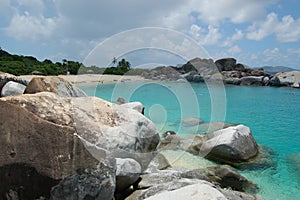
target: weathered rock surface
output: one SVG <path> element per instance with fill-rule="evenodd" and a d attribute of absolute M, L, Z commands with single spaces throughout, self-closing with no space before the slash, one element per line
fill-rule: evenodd
<path fill-rule="evenodd" d="M 76 130 L 77 134 L 92 144 L 107 150 L 115 157 L 123 156 L 121 158 L 131 156 L 131 158 L 138 159 L 134 157 L 140 154 L 141 159 L 146 158 L 145 154 L 150 153 L 154 150 L 159 142 L 159 137 L 155 125 L 149 120 L 141 114 L 132 109 L 124 108 L 120 106 L 95 97 L 85 97 L 71 98 L 61 97 L 53 93 L 45 92 L 41 93 L 11 97 L 7 97 L 2 99 L 12 104 L 21 105 L 30 112 L 46 121 L 54 123 L 58 125 L 71 127 Z M 145 163 L 141 163 L 144 167 L 148 164 L 146 160 Z"/>
<path fill-rule="evenodd" d="M 185 73 L 194 71 L 202 77 L 204 78 L 209 77 L 213 74 L 219 72 L 217 67 L 213 61 L 212 59 L 205 59 L 195 58 L 189 61 L 181 67 L 181 71 L 182 69 Z"/>
<path fill-rule="evenodd" d="M 10 189 L 16 189 L 18 194 L 25 193 L 32 199 L 40 197 L 34 195 L 42 195 L 49 196 L 49 193 L 41 194 L 31 190 L 35 187 L 38 191 L 42 186 L 44 191 L 49 191 L 56 181 L 77 173 L 81 169 L 88 169 L 95 170 L 99 161 L 92 156 L 86 149 L 81 139 L 73 133 L 77 131 L 72 127 L 57 124 L 43 119 L 18 104 L 9 103 L 6 98 L 1 98 L 0 103 L 0 113 L 7 113 L 4 115 L 0 115 L 0 166 L 7 168 L 6 173 L 2 174 L 1 180 L 8 180 L 3 188 L 1 185 L 1 195 L 7 194 Z M 31 168 L 36 171 L 32 176 L 27 179 L 20 179 L 18 173 L 14 174 L 16 170 L 15 164 L 21 163 L 20 170 L 26 171 Z M 38 177 L 46 177 L 44 184 L 38 182 Z M 32 179 L 33 180 L 30 186 L 25 182 Z M 17 96 L 11 98 L 19 98 L 22 96 Z"/>
<path fill-rule="evenodd" d="M 232 58 L 222 58 L 224 59 L 220 59 L 216 61 L 215 62 L 216 66 L 218 67 L 219 71 L 236 71 L 236 59 Z M 237 66 L 241 69 L 243 69 L 243 66 L 241 65 Z"/>
<path fill-rule="evenodd" d="M 127 159 L 116 158 L 116 163 L 117 167 L 116 174 L 116 178 L 117 186 L 116 191 L 123 191 L 129 187 L 137 181 L 142 171 L 140 164 L 136 161 L 132 159 L 127 158 Z"/>
<path fill-rule="evenodd" d="M 275 74 L 275 76 L 270 80 L 270 84 L 274 86 L 290 86 L 294 87 L 299 88 L 300 78 L 300 71 L 293 71 L 289 72 L 282 72 Z"/>
<path fill-rule="evenodd" d="M 27 94 L 32 94 L 40 92 L 52 92 L 60 96 L 67 97 L 85 97 L 86 95 L 83 91 L 62 78 L 54 76 L 49 76 L 45 77 L 35 77 L 31 80 L 26 88 L 24 93 Z"/>
<path fill-rule="evenodd" d="M 1 91 L 1 97 L 12 96 L 23 94 L 25 90 L 26 86 L 22 84 L 12 81 L 10 81 L 6 83 L 3 87 Z"/>
<path fill-rule="evenodd" d="M 53 187 L 51 191 L 51 195 L 50 200 L 60 200 L 62 199 L 75 200 L 94 199 L 109 200 L 113 199 L 114 194 L 116 186 L 115 168 L 115 164 L 113 161 L 109 162 L 108 160 L 101 160 L 96 169 L 92 170 L 86 169 L 78 174 L 72 175 L 64 179 L 57 185 Z"/>
<path fill-rule="evenodd" d="M 196 145 L 199 150 L 199 153 L 209 159 L 219 162 L 227 163 L 229 164 L 237 162 L 241 162 L 246 161 L 254 157 L 258 154 L 258 146 L 252 135 L 252 134 L 249 128 L 243 125 L 237 125 L 239 126 L 234 126 L 214 132 L 200 138 L 199 143 Z"/>

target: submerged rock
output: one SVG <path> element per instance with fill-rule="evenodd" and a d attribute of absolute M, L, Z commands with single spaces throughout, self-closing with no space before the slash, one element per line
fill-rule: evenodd
<path fill-rule="evenodd" d="M 24 93 L 27 94 L 32 94 L 40 92 L 52 92 L 60 96 L 67 97 L 85 97 L 86 95 L 83 91 L 70 83 L 62 78 L 54 76 L 48 76 L 46 77 L 35 77 L 31 80 L 26 88 Z"/>
<path fill-rule="evenodd" d="M 182 127 L 183 126 L 187 127 L 191 126 L 195 126 L 203 123 L 205 122 L 201 119 L 196 117 L 191 117 L 193 118 L 185 118 L 181 120 Z"/>
<path fill-rule="evenodd" d="M 25 90 L 26 86 L 22 84 L 12 81 L 10 81 L 6 83 L 3 87 L 1 91 L 1 97 L 12 96 L 23 94 Z"/>

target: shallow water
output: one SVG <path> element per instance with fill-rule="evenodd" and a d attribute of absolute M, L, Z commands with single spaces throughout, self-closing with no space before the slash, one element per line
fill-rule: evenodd
<path fill-rule="evenodd" d="M 287 159 L 290 154 L 300 153 L 300 90 L 291 88 L 256 87 L 236 86 L 214 86 L 202 84 L 170 83 L 120 83 L 114 84 L 101 85 L 97 87 L 81 87 L 88 95 L 100 97 L 109 101 L 115 102 L 118 97 L 122 97 L 129 101 L 139 101 L 143 103 L 146 108 L 145 115 L 151 119 L 156 125 L 161 134 L 167 130 L 171 130 L 176 131 L 179 135 L 195 134 L 203 132 L 203 126 L 187 127 L 182 126 L 181 122 L 181 118 L 194 117 L 199 117 L 207 122 L 223 121 L 228 123 L 239 124 L 243 124 L 250 127 L 257 142 L 261 145 L 271 148 L 274 152 L 272 156 L 277 165 L 271 168 L 239 171 L 245 176 L 259 185 L 260 189 L 259 193 L 266 199 L 291 199 L 296 200 L 300 199 L 300 172 L 296 170 L 296 164 Z"/>

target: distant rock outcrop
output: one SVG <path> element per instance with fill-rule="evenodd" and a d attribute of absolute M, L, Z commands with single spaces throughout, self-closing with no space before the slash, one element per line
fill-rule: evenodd
<path fill-rule="evenodd" d="M 278 73 L 270 80 L 270 84 L 274 86 L 288 86 L 298 88 L 300 88 L 300 71 L 292 71 L 288 72 L 282 72 Z"/>
<path fill-rule="evenodd" d="M 83 91 L 62 78 L 54 76 L 49 76 L 47 77 L 35 77 L 31 80 L 26 88 L 24 93 L 27 94 L 32 94 L 40 92 L 52 92 L 60 96 L 69 97 L 83 97 L 87 95 L 83 92 Z"/>

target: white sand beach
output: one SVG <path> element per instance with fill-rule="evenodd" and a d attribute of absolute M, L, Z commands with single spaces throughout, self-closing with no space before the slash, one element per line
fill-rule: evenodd
<path fill-rule="evenodd" d="M 58 76 L 76 85 L 83 86 L 101 84 L 111 83 L 124 82 L 140 82 L 149 81 L 140 76 L 130 75 L 111 75 L 93 74 L 85 74 L 81 75 L 60 75 Z M 21 75 L 23 76 L 18 76 L 22 79 L 29 81 L 34 77 L 40 77 L 37 75 Z"/>

